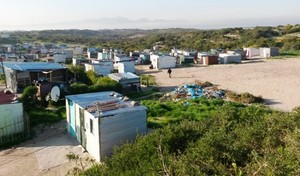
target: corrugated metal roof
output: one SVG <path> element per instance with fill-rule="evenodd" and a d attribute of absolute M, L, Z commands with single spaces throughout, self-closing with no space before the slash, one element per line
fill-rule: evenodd
<path fill-rule="evenodd" d="M 9 104 L 15 101 L 14 98 L 15 98 L 15 94 L 10 93 L 12 94 L 6 94 L 5 95 L 4 90 L 0 90 L 0 98 L 1 96 L 0 101 L 0 105 L 3 104 Z"/>
<path fill-rule="evenodd" d="M 79 105 L 80 107 L 85 108 L 91 105 L 95 105 L 97 101 L 98 102 L 104 102 L 115 101 L 120 104 L 124 105 L 124 107 L 120 108 L 113 109 L 113 110 L 102 111 L 100 112 L 101 113 L 95 112 L 90 113 L 96 117 L 100 117 L 112 115 L 121 113 L 135 111 L 144 110 L 148 109 L 144 106 L 132 106 L 130 101 L 122 101 L 122 95 L 116 92 L 112 91 L 106 91 L 104 92 L 90 93 L 66 96 L 67 99 L 71 100 L 75 103 Z M 117 95 L 115 96 L 111 96 L 112 94 Z"/>
<path fill-rule="evenodd" d="M 47 70 L 55 70 L 62 69 L 66 68 L 62 65 L 57 63 L 39 62 L 4 62 L 4 67 L 9 68 L 13 70 L 22 71 L 30 71 Z"/>
<path fill-rule="evenodd" d="M 127 73 L 113 73 L 108 75 L 109 77 L 116 80 L 127 79 L 135 79 L 140 77 L 130 72 L 125 72 Z"/>

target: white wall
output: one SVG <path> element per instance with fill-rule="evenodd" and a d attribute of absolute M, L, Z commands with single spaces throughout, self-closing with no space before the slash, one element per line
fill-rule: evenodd
<path fill-rule="evenodd" d="M 85 71 L 87 71 L 91 70 L 98 74 L 99 75 L 107 76 L 107 75 L 111 73 L 112 70 L 113 72 L 113 66 L 112 62 L 102 62 L 104 63 L 99 62 L 98 64 L 85 64 Z"/>
<path fill-rule="evenodd" d="M 244 48 L 245 52 L 246 50 L 246 55 L 247 57 L 251 57 L 260 56 L 260 49 L 256 48 Z"/>
<path fill-rule="evenodd" d="M 94 117 L 93 115 L 86 111 L 85 112 L 85 127 L 86 131 L 85 131 L 87 143 L 86 150 L 98 161 L 100 161 L 100 148 L 99 125 L 98 121 L 99 119 Z M 91 129 L 90 118 L 93 122 L 93 131 L 91 134 Z"/>
<path fill-rule="evenodd" d="M 128 72 L 135 73 L 135 67 L 134 62 L 121 62 L 123 63 L 118 63 L 116 64 L 118 69 L 119 74 L 120 73 L 124 73 Z"/>

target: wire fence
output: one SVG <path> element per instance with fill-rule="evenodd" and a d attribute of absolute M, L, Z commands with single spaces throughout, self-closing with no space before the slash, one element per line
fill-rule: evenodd
<path fill-rule="evenodd" d="M 0 125 L 3 127 L 0 127 L 0 148 L 9 146 L 16 143 L 23 141 L 29 138 L 30 136 L 30 128 L 29 117 L 27 114 L 23 116 L 23 119 L 15 120 L 12 122 L 8 124 Z"/>

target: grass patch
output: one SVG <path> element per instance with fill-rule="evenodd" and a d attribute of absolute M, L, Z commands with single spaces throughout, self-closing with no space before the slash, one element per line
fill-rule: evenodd
<path fill-rule="evenodd" d="M 300 57 L 300 51 L 296 50 L 290 50 L 286 51 L 281 51 L 279 55 L 280 56 L 271 57 L 267 59 L 278 59 L 291 58 Z"/>
<path fill-rule="evenodd" d="M 160 95 L 156 94 L 160 92 L 159 91 L 157 88 L 152 88 L 152 89 L 144 91 L 138 92 L 134 92 L 126 93 L 125 95 L 129 97 L 131 99 L 140 99 L 144 97 L 148 97 L 146 98 L 149 99 L 158 98 L 162 96 L 163 95 Z M 157 95 L 154 95 L 155 94 Z"/>
<path fill-rule="evenodd" d="M 60 107 L 56 110 L 52 110 L 38 109 L 34 110 L 29 113 L 30 122 L 30 126 L 33 127 L 39 124 L 52 124 L 60 121 L 64 119 L 66 119 L 66 112 L 65 107 Z"/>

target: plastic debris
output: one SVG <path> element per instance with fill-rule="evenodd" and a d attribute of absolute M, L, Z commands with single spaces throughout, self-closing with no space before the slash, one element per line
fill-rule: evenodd
<path fill-rule="evenodd" d="M 195 99 L 200 97 L 211 98 L 224 98 L 225 94 L 226 93 L 222 90 L 217 89 L 217 88 L 212 86 L 210 87 L 204 87 L 194 84 L 186 84 L 184 85 L 179 87 L 174 90 L 173 92 L 169 93 L 167 97 L 175 97 L 175 99 L 183 99 L 181 98 L 190 99 Z M 187 105 L 185 104 L 185 106 L 189 106 Z"/>

